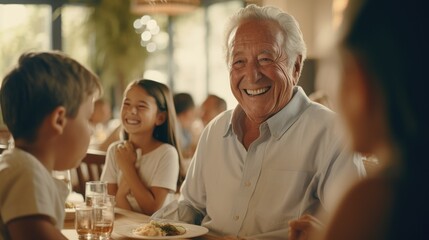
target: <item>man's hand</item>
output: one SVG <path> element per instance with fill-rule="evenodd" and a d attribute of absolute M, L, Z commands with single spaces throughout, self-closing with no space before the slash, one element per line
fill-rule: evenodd
<path fill-rule="evenodd" d="M 321 231 L 323 227 L 323 225 L 320 220 L 319 220 L 313 216 L 309 215 L 306 214 L 299 218 L 300 219 L 293 220 L 289 222 L 289 232 L 288 234 L 289 240 L 305 240 L 309 239 L 309 236 Z"/>

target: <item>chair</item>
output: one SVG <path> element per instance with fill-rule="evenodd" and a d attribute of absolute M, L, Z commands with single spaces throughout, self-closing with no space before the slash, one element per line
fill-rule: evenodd
<path fill-rule="evenodd" d="M 85 185 L 87 181 L 95 181 L 100 180 L 100 178 L 103 168 L 105 162 L 106 152 L 97 150 L 88 149 L 87 153 L 79 166 L 71 172 L 72 175 L 73 190 L 83 195 L 84 195 L 85 191 Z M 9 147 L 4 144 L 0 144 L 0 154 Z M 73 178 L 77 176 L 77 179 L 73 179 Z"/>
<path fill-rule="evenodd" d="M 85 185 L 87 181 L 95 181 L 100 180 L 100 178 L 103 168 L 105 162 L 106 152 L 92 149 L 88 149 L 87 154 L 82 161 L 80 165 L 76 168 L 77 182 L 73 187 L 74 191 L 82 194 L 83 196 L 85 193 Z"/>

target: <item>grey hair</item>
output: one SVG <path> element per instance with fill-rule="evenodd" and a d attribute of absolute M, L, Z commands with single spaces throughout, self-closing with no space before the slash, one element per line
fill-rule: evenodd
<path fill-rule="evenodd" d="M 289 69 L 293 69 L 294 64 L 298 56 L 301 56 L 301 69 L 299 69 L 299 73 L 301 73 L 307 50 L 299 25 L 295 18 L 289 14 L 276 7 L 270 6 L 259 7 L 254 4 L 251 4 L 241 9 L 230 18 L 229 22 L 226 26 L 225 33 L 225 48 L 226 62 L 230 68 L 230 65 L 231 58 L 230 53 L 233 36 L 234 36 L 237 29 L 241 22 L 251 19 L 262 20 L 270 20 L 278 23 L 285 38 L 285 52 L 288 57 L 287 65 Z"/>

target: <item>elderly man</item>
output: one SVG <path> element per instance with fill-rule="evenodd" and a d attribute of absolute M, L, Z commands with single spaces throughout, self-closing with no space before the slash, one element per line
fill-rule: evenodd
<path fill-rule="evenodd" d="M 155 213 L 154 218 L 168 218 L 206 226 L 215 235 L 265 239 L 287 238 L 288 221 L 306 213 L 313 214 L 319 207 L 326 208 L 335 200 L 330 196 L 338 182 L 343 182 L 342 173 L 346 173 L 350 179 L 356 179 L 363 168 L 362 162 L 345 150 L 334 126 L 334 115 L 329 109 L 311 101 L 297 84 L 306 54 L 306 48 L 298 25 L 294 18 L 281 10 L 273 7 L 260 7 L 249 5 L 237 13 L 231 20 L 227 33 L 227 61 L 230 71 L 230 83 L 231 89 L 239 104 L 235 109 L 226 111 L 208 125 L 203 132 L 185 181 L 179 201 Z"/>

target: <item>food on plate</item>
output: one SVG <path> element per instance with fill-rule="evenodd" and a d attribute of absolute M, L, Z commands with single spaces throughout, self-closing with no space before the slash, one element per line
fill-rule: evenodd
<path fill-rule="evenodd" d="M 133 230 L 133 234 L 141 236 L 174 236 L 181 235 L 185 234 L 186 230 L 183 226 L 170 224 L 171 223 L 166 223 L 158 222 L 153 220 L 148 223 L 138 227 L 137 228 Z"/>
<path fill-rule="evenodd" d="M 75 204 L 72 202 L 66 201 L 65 204 L 65 208 L 68 209 L 74 209 L 75 208 Z"/>

